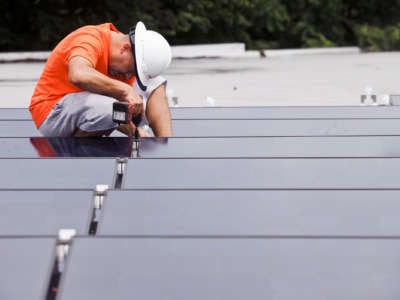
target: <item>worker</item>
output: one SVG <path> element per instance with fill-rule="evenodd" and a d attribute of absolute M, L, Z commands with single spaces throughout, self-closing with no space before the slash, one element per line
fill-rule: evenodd
<path fill-rule="evenodd" d="M 35 88 L 29 108 L 34 122 L 41 133 L 47 137 L 92 137 L 107 136 L 116 129 L 129 136 L 134 136 L 137 127 L 131 122 L 121 125 L 113 121 L 112 117 L 114 101 L 120 101 L 130 104 L 130 111 L 133 118 L 142 118 L 142 124 L 147 122 L 155 136 L 168 137 L 172 135 L 171 118 L 166 93 L 166 79 L 161 76 L 171 62 L 171 50 L 170 46 L 163 36 L 154 31 L 148 30 L 142 22 L 138 22 L 135 27 L 126 34 L 120 33 L 113 24 L 109 23 L 81 27 L 68 35 L 57 45 L 50 55 Z M 146 131 L 139 128 L 139 136 L 149 136 Z"/>

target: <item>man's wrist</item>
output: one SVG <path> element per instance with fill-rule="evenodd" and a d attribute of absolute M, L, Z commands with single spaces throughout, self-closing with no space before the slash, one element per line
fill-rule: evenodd
<path fill-rule="evenodd" d="M 119 83 L 121 84 L 120 91 L 117 96 L 117 100 L 124 102 L 128 102 L 130 90 L 130 86 L 122 82 Z"/>

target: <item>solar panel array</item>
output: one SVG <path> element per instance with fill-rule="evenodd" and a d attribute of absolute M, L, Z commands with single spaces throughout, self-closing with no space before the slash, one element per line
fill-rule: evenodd
<path fill-rule="evenodd" d="M 0 299 L 63 299 L 252 299 L 399 299 L 400 257 L 400 185 L 397 174 L 400 167 L 400 145 L 399 136 L 400 108 L 395 106 L 350 107 L 238 107 L 172 108 L 172 114 L 175 137 L 134 139 L 123 137 L 89 139 L 40 137 L 25 109 L 0 109 Z M 59 230 L 73 230 L 71 237 L 66 237 Z"/>

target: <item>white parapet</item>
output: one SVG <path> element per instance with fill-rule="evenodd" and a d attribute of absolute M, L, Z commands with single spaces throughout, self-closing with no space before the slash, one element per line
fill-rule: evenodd
<path fill-rule="evenodd" d="M 47 59 L 51 52 L 49 51 L 36 51 L 32 52 L 8 52 L 0 53 L 0 62 L 6 62 L 27 61 L 31 61 L 29 60 L 36 61 L 40 61 L 47 60 Z"/>
<path fill-rule="evenodd" d="M 266 57 L 278 57 L 284 56 L 307 55 L 311 55 L 334 54 L 358 54 L 361 52 L 360 48 L 356 47 L 328 47 L 326 48 L 317 48 L 295 49 L 284 49 L 268 50 L 264 50 L 264 53 Z"/>
<path fill-rule="evenodd" d="M 200 44 L 192 45 L 172 46 L 172 54 L 173 58 L 192 58 L 215 57 L 240 57 L 244 56 L 246 52 L 244 43 L 226 43 L 222 44 Z M 32 52 L 8 52 L 0 53 L 0 62 L 4 62 L 27 61 L 31 60 L 34 61 L 43 61 L 47 59 L 51 52 L 47 51 L 39 52 L 34 51 Z"/>
<path fill-rule="evenodd" d="M 302 55 L 340 54 L 358 54 L 362 51 L 357 47 L 346 47 L 324 48 L 291 49 L 282 49 L 270 50 L 266 49 L 261 51 L 254 50 L 246 51 L 244 43 L 225 43 L 221 44 L 202 44 L 190 45 L 172 46 L 172 58 L 184 58 L 188 59 L 193 58 L 236 58 L 240 57 L 244 58 L 269 57 L 276 57 Z M 36 61 L 46 61 L 51 52 L 47 51 L 35 51 L 33 52 L 0 52 L 0 62 Z"/>
<path fill-rule="evenodd" d="M 172 46 L 172 54 L 173 58 L 191 58 L 214 57 L 242 57 L 245 53 L 245 43 L 225 43 L 223 44 L 202 44 L 192 45 Z"/>

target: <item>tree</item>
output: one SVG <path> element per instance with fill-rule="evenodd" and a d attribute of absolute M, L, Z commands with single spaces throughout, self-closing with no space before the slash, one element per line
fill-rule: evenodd
<path fill-rule="evenodd" d="M 143 21 L 147 27 L 164 34 L 172 44 L 235 42 L 245 42 L 249 48 L 274 48 L 315 47 L 357 45 L 370 49 L 385 50 L 399 49 L 400 0 L 394 0 L 237 0 L 189 0 L 185 1 L 175 0 L 99 0 L 95 2 L 87 0 L 18 0 L 10 1 L 0 0 L 0 8 L 3 13 L 0 23 L 0 51 L 31 50 L 50 50 L 67 34 L 82 25 L 112 22 L 123 32 L 128 32 L 129 28 L 139 20 Z"/>

